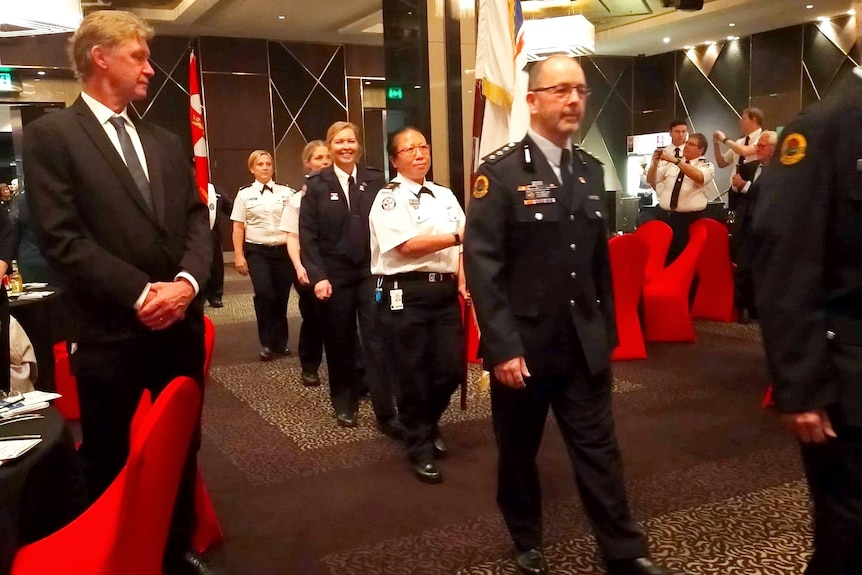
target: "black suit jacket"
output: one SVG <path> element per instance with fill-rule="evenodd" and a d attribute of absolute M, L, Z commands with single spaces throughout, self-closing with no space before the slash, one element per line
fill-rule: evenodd
<path fill-rule="evenodd" d="M 326 278 L 332 283 L 350 283 L 370 275 L 370 246 L 368 218 L 375 196 L 386 184 L 382 171 L 373 168 L 357 167 L 357 184 L 360 190 L 359 222 L 353 221 L 344 192 L 332 166 L 309 175 L 307 179 L 307 189 L 301 203 L 299 225 L 302 262 L 306 269 L 312 286 Z M 361 228 L 351 236 L 351 227 L 358 224 Z"/>
<path fill-rule="evenodd" d="M 601 199 L 604 193 L 603 171 L 599 161 L 578 149 L 573 155 L 575 190 L 571 201 L 557 188 L 550 192 L 557 202 L 527 205 L 527 187 L 537 182 L 543 187 L 560 184 L 549 164 L 533 141 L 528 136 L 519 143 L 506 147 L 488 157 L 479 170 L 479 177 L 487 178 L 487 193 L 475 192 L 468 208 L 464 245 L 465 271 L 480 325 L 482 357 L 490 367 L 522 354 L 532 375 L 556 375 L 570 373 L 583 353 L 590 371 L 596 374 L 610 367 L 610 350 L 617 344 L 607 236 L 607 217 Z"/>
<path fill-rule="evenodd" d="M 799 412 L 828 407 L 841 423 L 862 427 L 862 246 L 862 79 L 852 74 L 843 83 L 833 88 L 827 98 L 808 108 L 783 130 L 776 154 L 761 178 L 753 225 L 756 252 L 754 272 L 758 311 L 778 408 L 784 412 Z"/>
<path fill-rule="evenodd" d="M 197 193 L 180 140 L 166 130 L 141 120 L 135 122 L 146 156 L 155 214 L 149 209 L 123 161 L 88 106 L 79 98 L 69 109 L 46 115 L 25 129 L 24 159 L 28 201 L 39 247 L 64 288 L 64 304 L 70 320 L 66 337 L 73 341 L 112 341 L 151 333 L 138 321 L 133 306 L 148 282 L 171 281 L 180 270 L 191 274 L 202 288 L 206 284 L 212 253 L 206 208 Z M 196 331 L 202 328 L 202 306 L 192 305 L 182 323 Z"/>

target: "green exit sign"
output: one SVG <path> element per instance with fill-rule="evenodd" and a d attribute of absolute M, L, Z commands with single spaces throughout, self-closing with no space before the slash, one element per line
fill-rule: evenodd
<path fill-rule="evenodd" d="M 403 100 L 403 92 L 401 87 L 388 87 L 387 95 L 388 99 L 395 100 Z"/>
<path fill-rule="evenodd" d="M 12 76 L 10 72 L 0 72 L 0 91 L 12 91 L 13 89 L 12 80 Z"/>

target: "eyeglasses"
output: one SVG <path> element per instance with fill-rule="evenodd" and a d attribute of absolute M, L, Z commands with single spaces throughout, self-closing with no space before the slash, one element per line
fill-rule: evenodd
<path fill-rule="evenodd" d="M 576 91 L 581 99 L 585 99 L 590 96 L 592 90 L 585 86 L 581 85 L 574 86 L 566 84 L 558 84 L 552 86 L 537 88 L 529 90 L 533 92 L 547 92 L 554 97 L 558 99 L 564 99 L 569 97 L 573 91 Z"/>
<path fill-rule="evenodd" d="M 415 155 L 418 150 L 426 154 L 430 153 L 431 147 L 429 144 L 426 144 L 418 146 L 405 148 L 397 152 L 396 151 L 396 155 L 406 154 L 407 155 Z"/>

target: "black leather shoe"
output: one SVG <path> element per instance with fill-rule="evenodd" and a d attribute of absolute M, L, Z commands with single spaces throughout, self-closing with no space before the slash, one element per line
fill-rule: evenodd
<path fill-rule="evenodd" d="M 168 565 L 167 563 L 164 570 L 167 575 L 217 575 L 217 571 L 209 567 L 200 556 L 192 552 L 188 552 L 183 556 L 182 560 L 177 560 Z"/>
<path fill-rule="evenodd" d="M 443 483 L 443 477 L 441 472 L 434 461 L 425 461 L 411 464 L 414 473 L 419 480 L 425 483 L 434 484 Z"/>
<path fill-rule="evenodd" d="M 216 308 L 220 308 L 224 307 L 224 305 L 221 297 L 217 297 L 210 300 L 209 299 L 209 303 L 210 307 Z"/>
<path fill-rule="evenodd" d="M 397 417 L 394 417 L 388 420 L 376 420 L 376 426 L 379 431 L 386 436 L 396 440 L 402 440 L 404 435 L 404 429 Z"/>
<path fill-rule="evenodd" d="M 337 424 L 342 427 L 346 427 L 353 428 L 357 427 L 357 421 L 356 414 L 346 413 L 347 412 L 337 414 Z"/>
<path fill-rule="evenodd" d="M 273 359 L 274 355 L 273 350 L 268 347 L 263 347 L 259 353 L 259 357 L 261 361 L 269 361 Z"/>
<path fill-rule="evenodd" d="M 302 371 L 301 380 L 304 386 L 311 387 L 315 387 L 320 385 L 320 377 L 316 371 Z"/>
<path fill-rule="evenodd" d="M 449 452 L 447 447 L 439 435 L 433 440 L 433 454 L 436 459 L 442 459 L 446 458 Z"/>
<path fill-rule="evenodd" d="M 647 557 L 638 558 L 614 561 L 609 562 L 607 570 L 608 575 L 690 575 L 684 571 L 672 570 L 652 563 Z"/>
<path fill-rule="evenodd" d="M 516 559 L 518 573 L 524 575 L 544 575 L 548 573 L 548 565 L 542 553 L 539 549 L 534 548 L 520 554 Z"/>
<path fill-rule="evenodd" d="M 274 350 L 277 354 L 287 356 L 291 355 L 291 351 L 289 347 L 287 346 L 283 346 L 285 347 L 277 348 Z"/>

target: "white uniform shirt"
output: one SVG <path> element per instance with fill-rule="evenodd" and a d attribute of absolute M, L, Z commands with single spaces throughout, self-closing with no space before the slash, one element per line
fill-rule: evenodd
<path fill-rule="evenodd" d="M 685 142 L 684 142 L 678 146 L 671 144 L 665 147 L 664 150 L 672 156 L 680 158 L 684 158 L 683 154 L 685 146 Z M 679 151 L 677 155 L 675 152 L 675 149 Z"/>
<path fill-rule="evenodd" d="M 692 161 L 691 164 L 698 168 L 704 176 L 704 183 L 699 185 L 689 177 L 684 177 L 680 191 L 676 212 L 692 212 L 704 210 L 707 204 L 707 189 L 714 179 L 714 165 L 703 156 Z M 658 196 L 660 209 L 671 211 L 670 204 L 673 190 L 680 168 L 673 163 L 662 161 L 656 171 L 656 192 Z"/>
<path fill-rule="evenodd" d="M 449 189 L 427 181 L 420 185 L 398 174 L 392 181 L 400 184 L 394 188 L 384 188 L 378 193 L 370 213 L 371 272 L 375 275 L 391 275 L 413 271 L 445 273 L 458 273 L 460 256 L 462 246 L 454 246 L 420 257 L 401 256 L 396 247 L 417 236 L 450 233 L 464 234 L 465 214 L 453 193 Z M 423 185 L 434 194 L 419 193 Z"/>
<path fill-rule="evenodd" d="M 251 185 L 239 190 L 235 199 L 231 216 L 231 221 L 245 223 L 245 242 L 269 246 L 285 245 L 287 237 L 286 233 L 280 230 L 280 225 L 284 209 L 289 204 L 291 197 L 297 193 L 288 186 L 277 184 L 271 181 L 265 185 L 273 189 L 264 190 L 264 184 L 256 181 Z"/>
<path fill-rule="evenodd" d="M 283 213 L 279 225 L 279 230 L 288 233 L 299 234 L 299 213 L 302 199 L 305 193 L 305 186 L 301 191 L 295 192 L 291 197 L 289 201 L 284 207 Z"/>
<path fill-rule="evenodd" d="M 722 153 L 722 157 L 724 161 L 731 165 L 732 169 L 730 177 L 731 183 L 727 186 L 732 189 L 732 181 L 733 175 L 737 173 L 737 169 L 740 156 L 728 147 Z M 758 128 L 747 136 L 749 140 L 748 146 L 752 146 L 756 145 L 762 132 L 762 128 Z M 755 153 L 745 157 L 744 163 L 748 163 L 757 160 L 757 155 Z M 741 145 L 745 145 L 746 135 L 734 141 Z M 725 192 L 720 190 L 718 197 Z"/>

